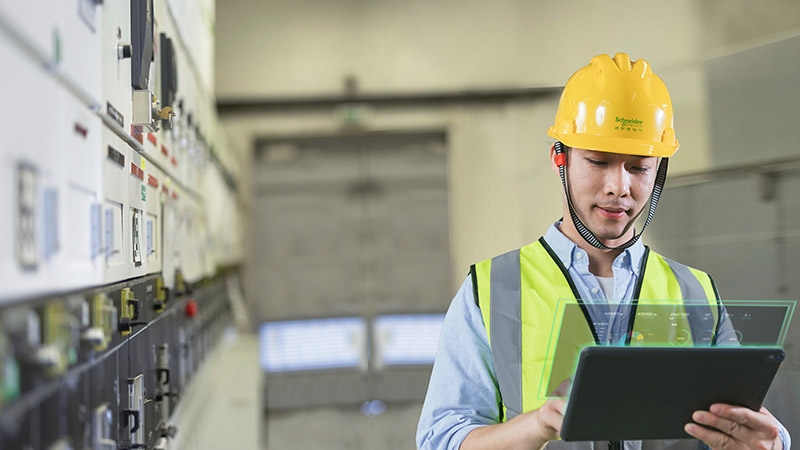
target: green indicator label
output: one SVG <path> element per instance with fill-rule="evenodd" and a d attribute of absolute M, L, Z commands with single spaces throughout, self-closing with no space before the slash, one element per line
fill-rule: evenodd
<path fill-rule="evenodd" d="M 141 190 L 141 199 L 142 201 L 146 201 L 146 186 L 143 184 L 142 183 Z"/>

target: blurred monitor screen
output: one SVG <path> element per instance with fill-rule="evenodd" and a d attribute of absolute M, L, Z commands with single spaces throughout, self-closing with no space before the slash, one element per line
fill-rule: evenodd
<path fill-rule="evenodd" d="M 362 318 L 352 317 L 348 318 L 340 318 L 265 322 L 259 328 L 260 356 L 262 368 L 268 372 L 308 371 L 316 370 L 366 367 L 366 323 Z"/>
<path fill-rule="evenodd" d="M 379 367 L 389 365 L 422 365 L 433 364 L 444 319 L 444 314 L 416 314 L 414 315 L 389 315 L 377 317 L 374 322 L 374 334 L 376 342 L 376 363 Z"/>

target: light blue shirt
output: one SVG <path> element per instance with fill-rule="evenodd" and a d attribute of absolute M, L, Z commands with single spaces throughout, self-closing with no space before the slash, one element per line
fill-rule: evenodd
<path fill-rule="evenodd" d="M 417 430 L 417 447 L 421 450 L 457 450 L 468 433 L 477 427 L 499 423 L 500 400 L 492 357 L 480 309 L 475 302 L 471 277 L 468 276 L 456 294 L 445 317 L 436 358 Z M 569 273 L 595 324 L 602 323 L 606 313 L 616 311 L 620 304 L 629 304 L 640 274 L 641 261 L 646 252 L 641 240 L 617 256 L 613 263 L 614 301 L 608 301 L 597 279 L 589 270 L 588 254 L 559 231 L 557 222 L 548 229 L 544 238 Z M 614 344 L 625 334 L 626 321 L 612 322 L 604 335 L 606 344 Z M 784 428 L 781 433 L 785 450 L 790 450 L 790 439 Z"/>

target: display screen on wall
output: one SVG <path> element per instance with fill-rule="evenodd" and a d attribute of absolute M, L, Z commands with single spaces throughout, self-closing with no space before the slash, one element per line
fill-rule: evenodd
<path fill-rule="evenodd" d="M 367 354 L 366 323 L 363 319 L 354 317 L 340 318 L 283 321 L 262 323 L 259 332 L 261 367 L 268 372 L 309 371 L 313 370 L 359 368 L 366 369 Z"/>
<path fill-rule="evenodd" d="M 396 365 L 424 365 L 433 364 L 444 319 L 444 314 L 415 314 L 411 315 L 387 315 L 377 317 L 374 322 L 374 334 L 376 353 L 376 359 L 375 363 L 378 367 Z"/>

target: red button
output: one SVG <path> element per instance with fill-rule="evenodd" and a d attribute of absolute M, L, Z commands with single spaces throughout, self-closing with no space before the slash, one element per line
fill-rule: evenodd
<path fill-rule="evenodd" d="M 134 163 L 131 163 L 131 174 L 142 180 L 144 179 L 144 171 Z"/>
<path fill-rule="evenodd" d="M 193 299 L 191 299 L 186 303 L 185 308 L 185 313 L 188 318 L 194 318 L 197 316 L 198 312 L 198 307 L 197 302 Z"/>
<path fill-rule="evenodd" d="M 162 144 L 161 147 L 161 151 L 163 155 L 168 157 L 169 156 L 169 152 L 167 148 Z"/>
<path fill-rule="evenodd" d="M 158 188 L 159 184 L 157 178 L 151 175 L 148 175 L 148 184 L 153 187 Z"/>
<path fill-rule="evenodd" d="M 157 139 L 155 135 L 151 133 L 148 133 L 147 138 L 153 145 L 157 145 Z"/>

